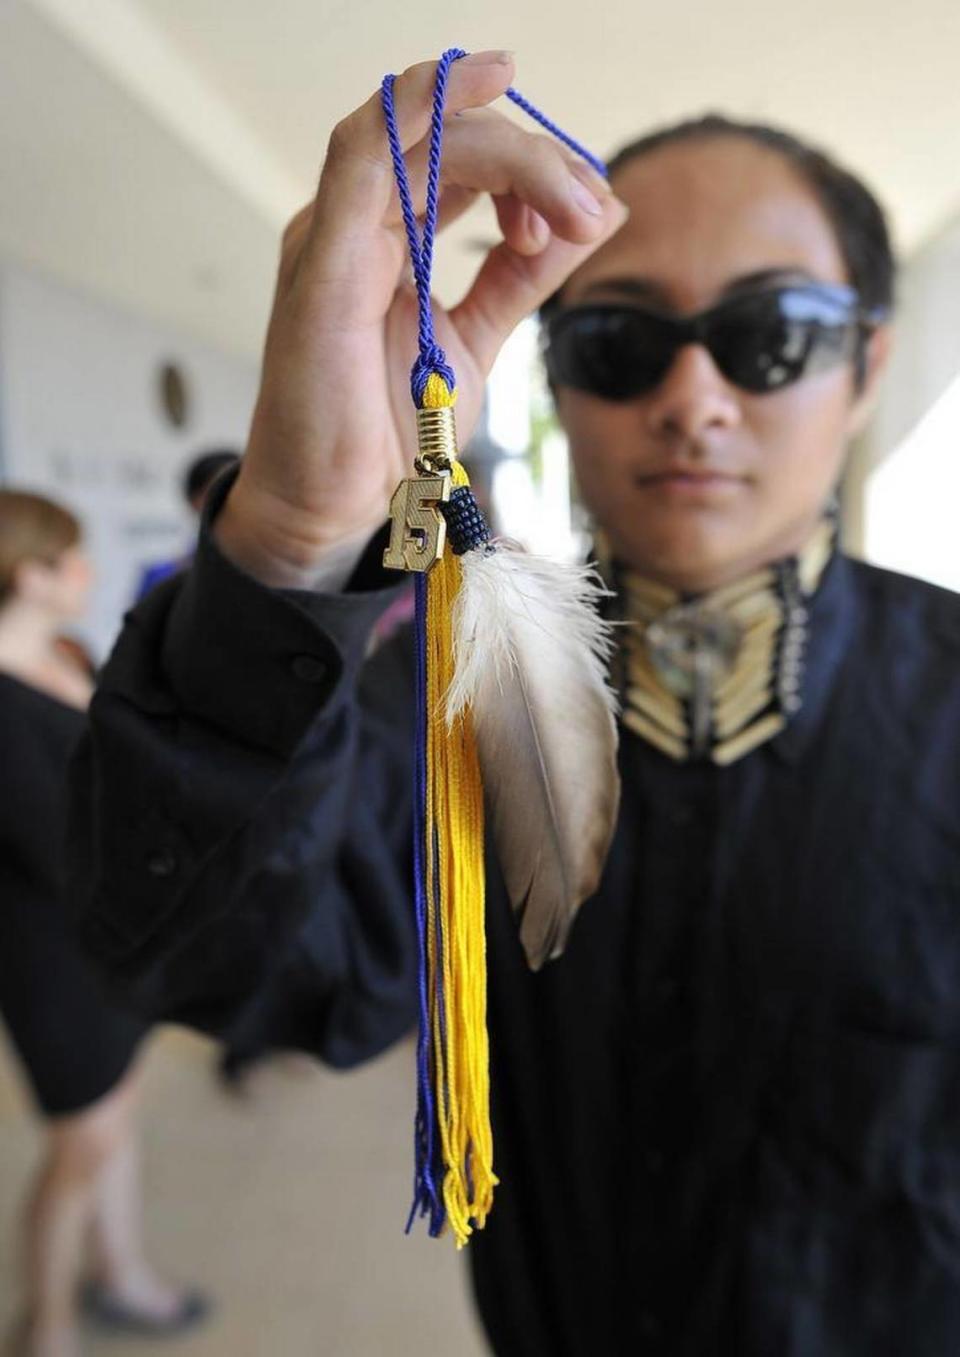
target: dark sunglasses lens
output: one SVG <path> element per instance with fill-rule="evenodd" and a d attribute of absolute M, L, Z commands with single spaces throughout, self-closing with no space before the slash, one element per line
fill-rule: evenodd
<path fill-rule="evenodd" d="M 854 308 L 844 300 L 816 290 L 792 289 L 738 300 L 716 311 L 709 329 L 709 347 L 724 376 L 741 388 L 756 393 L 775 391 L 817 371 L 824 371 L 848 359 L 855 349 L 857 326 Z"/>
<path fill-rule="evenodd" d="M 632 309 L 602 308 L 585 308 L 564 313 L 551 326 L 547 351 L 547 366 L 552 380 L 557 384 L 570 386 L 610 400 L 626 400 L 653 389 L 663 377 L 671 362 L 674 350 L 670 323 Z"/>

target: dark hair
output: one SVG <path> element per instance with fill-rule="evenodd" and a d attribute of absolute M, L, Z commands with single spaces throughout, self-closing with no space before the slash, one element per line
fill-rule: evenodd
<path fill-rule="evenodd" d="M 893 304 L 896 267 L 886 216 L 878 200 L 865 184 L 824 152 L 791 133 L 766 124 L 740 121 L 718 114 L 709 114 L 659 128 L 619 148 L 608 163 L 610 179 L 629 162 L 666 146 L 713 139 L 739 137 L 780 155 L 813 190 L 834 230 L 852 283 L 867 310 L 889 310 Z M 545 315 L 559 299 L 559 292 L 544 305 Z"/>
<path fill-rule="evenodd" d="M 214 479 L 226 469 L 239 463 L 240 455 L 236 450 L 227 448 L 208 450 L 194 458 L 189 464 L 183 476 L 182 486 L 184 495 L 188 502 L 193 502 L 195 498 L 204 494 Z"/>

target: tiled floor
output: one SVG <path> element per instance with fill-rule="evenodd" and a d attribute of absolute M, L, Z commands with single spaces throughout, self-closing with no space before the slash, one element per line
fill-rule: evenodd
<path fill-rule="evenodd" d="M 218 1297 L 218 1315 L 200 1334 L 177 1343 L 90 1339 L 90 1357 L 135 1357 L 161 1351 L 183 1357 L 480 1357 L 487 1350 L 472 1314 L 465 1269 L 450 1239 L 405 1238 L 402 1229 L 408 1204 L 413 1093 L 413 1051 L 407 1044 L 359 1071 L 339 1076 L 307 1062 L 263 1068 L 246 1100 L 223 1095 L 212 1076 L 212 1048 L 198 1038 L 171 1029 L 154 1039 L 148 1060 L 144 1123 L 149 1238 L 152 1256 L 171 1272 L 209 1288 Z M 0 1054 L 0 1321 L 5 1326 L 13 1303 L 12 1225 L 37 1141 L 5 1046 Z"/>

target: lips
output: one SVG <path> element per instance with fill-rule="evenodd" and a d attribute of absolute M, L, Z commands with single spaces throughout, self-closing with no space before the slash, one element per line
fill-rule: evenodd
<path fill-rule="evenodd" d="M 720 509 L 738 500 L 747 487 L 748 477 L 741 475 L 735 475 L 702 465 L 674 464 L 659 469 L 637 474 L 635 484 L 638 492 L 648 498 L 651 504 L 665 509 L 670 506 L 680 509 Z"/>
<path fill-rule="evenodd" d="M 703 487 L 738 484 L 744 482 L 744 477 L 709 468 L 674 465 L 655 471 L 642 473 L 637 476 L 638 483 L 642 485 L 671 484 L 679 484 Z"/>

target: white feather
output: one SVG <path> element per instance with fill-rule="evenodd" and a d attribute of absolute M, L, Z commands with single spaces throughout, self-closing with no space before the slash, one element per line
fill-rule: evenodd
<path fill-rule="evenodd" d="M 619 801 L 615 697 L 606 681 L 612 629 L 597 610 L 604 587 L 593 568 L 564 565 L 500 546 L 495 551 L 473 550 L 462 557 L 462 583 L 453 612 L 455 676 L 447 696 L 448 722 L 468 707 L 472 713 L 491 827 L 511 902 L 519 917 L 521 939 L 532 969 L 561 953 L 578 906 L 596 890 L 615 827 Z"/>

